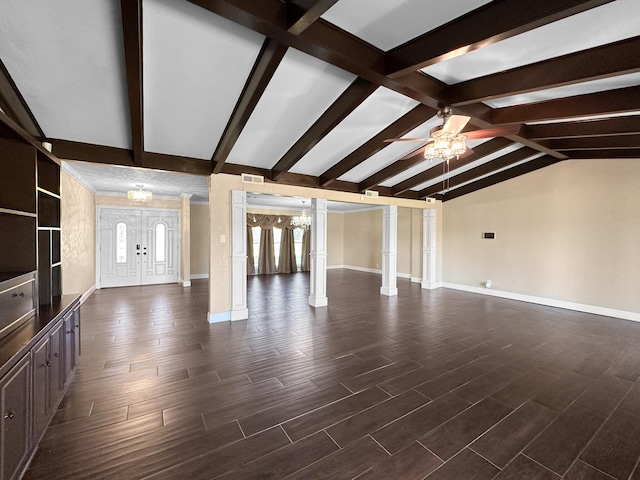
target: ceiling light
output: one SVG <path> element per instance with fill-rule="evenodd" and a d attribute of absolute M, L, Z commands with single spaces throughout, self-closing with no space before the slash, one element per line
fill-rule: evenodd
<path fill-rule="evenodd" d="M 143 188 L 143 185 L 136 185 L 137 189 L 133 190 L 127 190 L 127 197 L 129 200 L 141 202 L 148 202 L 152 200 L 152 191 Z"/>
<path fill-rule="evenodd" d="M 311 225 L 311 217 L 304 208 L 305 200 L 302 200 L 302 208 L 300 216 L 294 216 L 291 221 L 291 225 L 292 225 L 296 228 L 301 228 L 304 230 L 308 229 Z"/>
<path fill-rule="evenodd" d="M 464 153 L 467 149 L 465 141 L 466 140 L 466 136 L 462 134 L 452 134 L 441 129 L 431 132 L 431 135 L 433 142 L 426 147 L 424 154 L 425 159 L 431 160 L 435 158 L 441 158 L 447 161 Z"/>

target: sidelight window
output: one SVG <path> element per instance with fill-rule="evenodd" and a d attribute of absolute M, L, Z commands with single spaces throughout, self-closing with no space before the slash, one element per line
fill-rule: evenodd
<path fill-rule="evenodd" d="M 158 223 L 155 228 L 155 262 L 164 262 L 165 260 L 166 230 L 166 226 L 162 223 Z"/>
<path fill-rule="evenodd" d="M 127 263 L 127 227 L 124 222 L 120 222 L 116 224 L 116 263 Z"/>

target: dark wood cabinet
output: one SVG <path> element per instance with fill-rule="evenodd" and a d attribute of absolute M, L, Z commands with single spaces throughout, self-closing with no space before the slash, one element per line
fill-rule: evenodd
<path fill-rule="evenodd" d="M 30 447 L 31 403 L 31 362 L 30 355 L 25 355 L 0 381 L 0 399 L 2 407 L 1 425 L 0 480 L 11 480 L 26 462 L 27 453 Z"/>
<path fill-rule="evenodd" d="M 60 175 L 60 162 L 0 110 L 0 227 L 0 480 L 12 480 L 20 477 L 53 415 L 68 385 L 80 351 L 80 304 L 78 295 L 62 295 L 62 281 Z"/>

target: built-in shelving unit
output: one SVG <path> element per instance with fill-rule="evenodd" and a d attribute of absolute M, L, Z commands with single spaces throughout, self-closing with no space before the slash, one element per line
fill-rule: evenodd
<path fill-rule="evenodd" d="M 41 144 L 0 111 L 0 239 L 0 408 L 0 430 L 2 437 L 0 444 L 0 480 L 18 479 L 27 465 L 70 382 L 80 348 L 80 295 L 62 295 L 60 167 L 54 157 L 42 148 Z"/>

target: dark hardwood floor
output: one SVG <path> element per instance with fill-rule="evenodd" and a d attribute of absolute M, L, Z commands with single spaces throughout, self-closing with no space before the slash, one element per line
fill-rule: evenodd
<path fill-rule="evenodd" d="M 379 296 L 380 275 L 333 269 L 328 274 L 329 308 L 308 307 L 308 274 L 249 277 L 249 321 L 207 324 L 207 281 L 194 281 L 191 288 L 169 285 L 100 290 L 82 306 L 82 353 L 76 375 L 24 478 L 31 479 L 388 479 L 611 480 L 640 480 L 640 324 L 615 319 L 445 289 L 429 291 L 399 278 L 399 297 Z"/>

